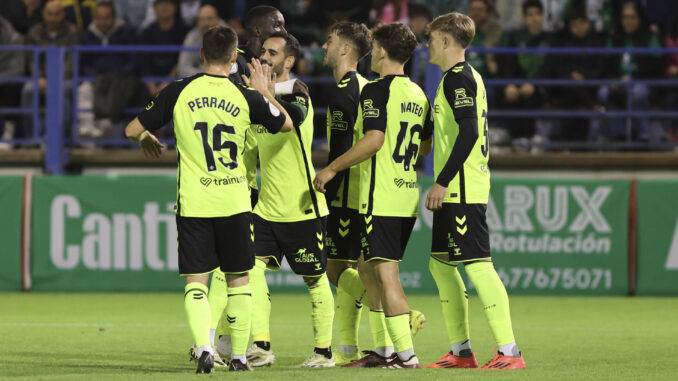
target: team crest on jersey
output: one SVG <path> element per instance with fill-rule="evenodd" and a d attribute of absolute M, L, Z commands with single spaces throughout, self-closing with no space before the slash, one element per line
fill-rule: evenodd
<path fill-rule="evenodd" d="M 454 90 L 455 94 L 455 98 L 454 105 L 455 108 L 474 106 L 474 102 L 472 98 L 471 97 L 467 97 L 466 93 L 466 89 L 462 88 L 459 88 Z"/>
<path fill-rule="evenodd" d="M 379 116 L 379 109 L 373 107 L 373 100 L 371 99 L 366 99 L 363 103 L 363 118 L 378 118 Z"/>
<path fill-rule="evenodd" d="M 331 129 L 345 131 L 348 129 L 348 124 L 347 122 L 343 120 L 343 112 L 341 111 L 333 111 L 331 117 Z"/>

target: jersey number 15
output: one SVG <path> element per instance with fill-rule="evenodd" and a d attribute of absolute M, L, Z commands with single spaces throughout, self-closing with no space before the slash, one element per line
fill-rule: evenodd
<path fill-rule="evenodd" d="M 208 123 L 204 122 L 197 122 L 194 127 L 194 131 L 199 131 L 201 135 L 202 143 L 208 172 L 212 172 L 217 169 L 214 155 L 214 151 L 219 152 L 223 150 L 228 150 L 231 161 L 226 163 L 223 157 L 218 158 L 219 162 L 225 167 L 232 170 L 238 167 L 237 157 L 238 155 L 238 147 L 236 142 L 227 140 L 222 142 L 222 132 L 233 135 L 237 134 L 233 126 L 221 124 L 216 124 L 212 130 L 212 145 L 209 144 L 208 131 Z"/>

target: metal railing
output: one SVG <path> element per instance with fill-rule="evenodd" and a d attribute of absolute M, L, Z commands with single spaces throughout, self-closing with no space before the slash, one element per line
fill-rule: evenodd
<path fill-rule="evenodd" d="M 104 145 L 125 146 L 131 144 L 121 137 L 107 139 L 81 138 L 78 133 L 78 113 L 92 111 L 78 108 L 78 85 L 84 81 L 92 81 L 93 78 L 80 75 L 82 53 L 161 53 L 199 50 L 180 46 L 79 46 L 71 48 L 24 46 L 0 46 L 0 51 L 12 50 L 18 53 L 32 52 L 32 76 L 0 78 L 0 83 L 33 83 L 33 101 L 31 107 L 0 107 L 0 114 L 30 115 L 33 119 L 30 138 L 12 139 L 9 143 L 45 143 L 45 171 L 55 173 L 62 173 L 67 159 L 67 149 L 85 143 Z M 491 109 L 488 115 L 489 119 L 508 118 L 648 118 L 667 119 L 678 118 L 678 110 L 646 110 L 634 109 L 631 91 L 627 91 L 626 109 L 610 110 L 604 112 L 585 110 L 531 110 Z M 617 79 L 587 79 L 583 80 L 543 78 L 527 79 L 523 78 L 507 79 L 485 78 L 485 84 L 489 87 L 520 83 L 529 83 L 540 86 L 624 86 L 628 89 L 637 84 L 655 87 L 678 87 L 678 79 L 631 79 L 624 81 Z M 678 54 L 678 49 L 642 48 L 473 48 L 468 51 L 480 54 L 588 54 L 593 55 L 646 54 Z M 73 114 L 69 134 L 65 134 L 63 119 L 65 54 L 73 54 L 72 102 Z M 430 99 L 434 98 L 442 73 L 438 67 L 427 63 L 422 85 Z M 45 117 L 41 119 L 38 87 L 40 60 L 43 54 L 46 62 L 47 90 L 45 98 Z M 422 61 L 428 62 L 426 48 L 418 48 L 412 60 L 412 73 L 420 73 Z M 333 84 L 335 79 L 328 76 L 301 77 L 308 84 Z M 156 82 L 174 80 L 174 78 L 152 76 L 140 78 L 142 82 Z M 138 112 L 140 108 L 125 108 L 125 113 L 132 115 Z M 321 115 L 325 113 L 325 107 L 317 107 L 316 114 Z M 44 120 L 45 132 L 43 137 L 40 130 L 41 120 Z"/>

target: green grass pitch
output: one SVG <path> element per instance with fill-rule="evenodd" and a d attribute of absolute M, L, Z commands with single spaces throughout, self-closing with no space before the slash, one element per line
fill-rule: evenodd
<path fill-rule="evenodd" d="M 273 348 L 278 360 L 274 366 L 236 375 L 221 371 L 213 375 L 194 375 L 195 365 L 189 362 L 187 353 L 192 341 L 186 325 L 181 294 L 90 294 L 0 293 L 0 380 L 179 380 L 205 378 L 213 379 L 368 380 L 392 377 L 427 380 L 458 379 L 529 379 L 542 380 L 619 379 L 642 380 L 678 379 L 678 364 L 673 353 L 678 343 L 678 298 L 536 297 L 511 297 L 511 303 L 515 334 L 528 366 L 527 371 L 428 370 L 350 369 L 294 369 L 312 351 L 312 330 L 310 324 L 310 303 L 306 295 L 273 295 L 272 328 Z M 439 304 L 435 296 L 409 296 L 410 305 L 426 314 L 428 321 L 415 340 L 415 349 L 421 361 L 426 364 L 436 359 L 449 348 Z M 478 301 L 472 297 L 470 301 L 471 339 L 479 361 L 483 363 L 491 357 L 494 344 Z M 364 312 L 360 336 L 363 349 L 371 344 L 366 313 Z"/>

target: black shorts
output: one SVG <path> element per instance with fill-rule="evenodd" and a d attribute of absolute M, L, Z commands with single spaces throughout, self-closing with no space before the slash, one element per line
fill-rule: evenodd
<path fill-rule="evenodd" d="M 255 246 L 256 258 L 271 258 L 267 267 L 272 270 L 279 270 L 284 256 L 286 258 L 291 268 L 296 274 L 306 276 L 318 276 L 325 273 L 327 260 L 325 244 L 326 234 L 326 221 L 325 217 L 295 222 L 278 222 L 268 221 L 255 214 L 254 216 Z"/>
<path fill-rule="evenodd" d="M 401 261 L 403 257 L 407 244 L 417 217 L 397 217 L 375 216 L 360 214 L 361 228 L 361 243 L 364 259 L 367 262 L 371 260 Z"/>
<path fill-rule="evenodd" d="M 361 227 L 360 222 L 360 216 L 357 210 L 339 207 L 330 207 L 330 212 L 327 222 L 327 240 L 328 260 L 334 260 L 354 262 L 358 261 L 361 252 L 360 231 Z"/>
<path fill-rule="evenodd" d="M 212 218 L 188 217 L 176 216 L 178 239 L 179 272 L 183 275 L 196 275 L 210 272 L 219 267 L 225 273 L 240 273 L 249 271 L 254 266 L 254 249 L 252 228 L 252 215 L 249 211 L 231 216 Z"/>
<path fill-rule="evenodd" d="M 490 257 L 489 235 L 486 220 L 487 204 L 472 204 L 443 203 L 441 209 L 433 213 L 432 240 L 431 254 L 449 254 L 450 261 L 457 262 L 471 261 Z"/>

